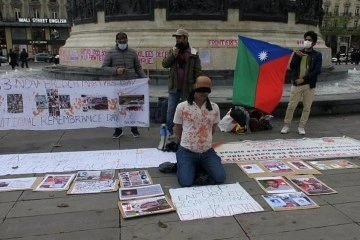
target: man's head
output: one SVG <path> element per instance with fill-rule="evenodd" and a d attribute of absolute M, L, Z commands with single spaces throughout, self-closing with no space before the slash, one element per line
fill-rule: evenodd
<path fill-rule="evenodd" d="M 122 51 L 127 49 L 128 45 L 127 46 L 128 41 L 127 34 L 123 32 L 119 32 L 118 34 L 117 32 L 116 39 L 116 43 L 119 49 L 122 50 Z"/>
<path fill-rule="evenodd" d="M 274 188 L 278 188 L 279 185 L 277 181 L 275 180 L 266 180 L 265 183 L 270 187 Z"/>
<path fill-rule="evenodd" d="M 182 29 L 178 29 L 172 36 L 176 38 L 176 47 L 181 48 L 179 49 L 183 48 L 183 47 L 188 45 L 188 40 L 189 34 L 186 30 Z"/>
<path fill-rule="evenodd" d="M 304 34 L 304 45 L 305 49 L 311 49 L 315 44 L 316 46 L 317 38 L 318 40 L 317 34 L 313 31 L 309 31 Z"/>

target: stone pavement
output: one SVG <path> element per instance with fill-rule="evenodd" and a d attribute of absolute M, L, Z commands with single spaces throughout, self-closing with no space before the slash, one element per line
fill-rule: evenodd
<path fill-rule="evenodd" d="M 24 191 L 0 192 L 0 239 L 37 240 L 76 240 L 80 239 L 93 240 L 105 239 L 110 240 L 120 239 L 125 240 L 137 239 L 170 240 L 200 239 L 207 240 L 301 240 L 306 239 L 317 240 L 351 240 L 360 239 L 360 169 L 335 170 L 325 171 L 318 178 L 336 190 L 339 194 L 316 196 L 310 197 L 322 207 L 316 209 L 276 212 L 272 211 L 261 197 L 264 193 L 254 180 L 249 178 L 234 164 L 226 164 L 227 183 L 239 182 L 244 188 L 265 210 L 264 212 L 244 214 L 227 217 L 188 221 L 180 221 L 175 212 L 125 220 L 121 218 L 117 205 L 118 192 L 82 195 L 68 195 L 64 192 L 40 192 Z M 88 129 L 41 131 L 0 131 L 0 154 L 101 150 L 114 150 L 119 148 L 119 141 L 111 139 L 113 129 L 105 128 Z M 360 114 L 352 115 L 326 116 L 311 117 L 307 129 L 307 138 L 348 136 L 360 140 Z M 295 131 L 299 118 L 295 119 L 290 133 L 285 135 L 279 133 L 282 126 L 282 118 L 273 118 L 273 130 L 241 135 L 217 132 L 213 142 L 229 142 L 245 140 L 257 140 L 301 138 Z M 147 129 L 140 129 L 141 137 L 136 140 L 130 135 L 130 128 L 125 128 L 125 133 L 120 140 L 120 149 L 156 147 L 158 143 L 159 124 L 153 124 Z M 148 170 L 155 184 L 159 182 L 167 195 L 169 188 L 179 188 L 175 174 L 162 174 L 155 167 Z M 13 176 L 2 176 L 0 178 L 36 176 L 41 176 L 45 174 L 28 174 Z M 360 158 L 351 158 L 353 162 L 360 165 Z M 69 207 L 57 207 L 61 204 L 67 204 Z M 62 147 L 54 147 L 55 144 Z"/>
<path fill-rule="evenodd" d="M 68 195 L 64 192 L 40 192 L 24 191 L 0 192 L 0 239 L 37 240 L 76 240 L 80 239 L 93 240 L 125 240 L 136 239 L 177 240 L 194 239 L 203 240 L 301 240 L 305 239 L 318 240 L 360 240 L 360 169 L 322 171 L 318 178 L 336 190 L 339 194 L 316 196 L 310 197 L 322 207 L 316 209 L 276 212 L 272 211 L 261 197 L 264 193 L 255 181 L 249 178 L 234 164 L 226 164 L 227 183 L 239 182 L 244 188 L 265 210 L 264 212 L 244 214 L 227 217 L 188 221 L 180 221 L 175 212 L 125 220 L 121 218 L 117 205 L 118 193 L 108 193 L 81 195 Z M 150 128 L 140 129 L 141 137 L 135 140 L 131 135 L 129 128 L 124 128 L 125 133 L 119 141 L 110 139 L 114 129 L 106 128 L 44 131 L 0 131 L 0 154 L 104 150 L 127 149 L 154 147 L 158 145 L 159 124 L 151 124 Z M 360 140 L 360 114 L 343 114 L 339 115 L 311 116 L 307 129 L 307 137 L 311 138 L 348 136 Z M 214 137 L 214 142 L 230 142 L 248 140 L 294 139 L 302 138 L 295 132 L 299 118 L 295 118 L 290 134 L 283 135 L 279 133 L 282 126 L 282 118 L 275 115 L 273 122 L 273 130 L 241 135 L 217 132 Z M 354 78 L 349 85 L 341 81 L 329 83 L 330 94 L 323 93 L 322 97 L 327 97 L 327 101 L 337 98 L 358 98 L 359 78 Z M 175 174 L 161 174 L 156 167 L 149 170 L 154 183 L 160 183 L 167 195 L 169 188 L 179 188 Z M 229 87 L 214 89 L 213 98 L 230 102 L 227 98 L 232 95 Z M 151 86 L 150 90 L 154 102 L 158 96 L 166 95 L 166 89 Z M 1 176 L 0 178 L 38 176 L 45 174 L 27 174 L 25 175 Z M 349 159 L 360 166 L 360 157 Z M 6 71 L 6 67 L 0 67 L 0 71 Z M 66 203 L 69 207 L 57 207 Z M 346 93 L 339 94 L 339 88 Z M 124 169 L 117 169 L 118 173 Z M 38 68 L 34 67 L 35 73 Z"/>

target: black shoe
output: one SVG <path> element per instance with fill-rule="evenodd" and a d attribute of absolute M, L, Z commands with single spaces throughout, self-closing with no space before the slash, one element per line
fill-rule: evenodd
<path fill-rule="evenodd" d="M 113 139 L 117 139 L 121 137 L 123 134 L 123 133 L 122 129 L 116 129 L 113 135 L 112 136 Z"/>
<path fill-rule="evenodd" d="M 131 132 L 134 138 L 138 138 L 140 135 L 140 134 L 137 128 L 133 128 L 132 130 L 131 128 Z"/>

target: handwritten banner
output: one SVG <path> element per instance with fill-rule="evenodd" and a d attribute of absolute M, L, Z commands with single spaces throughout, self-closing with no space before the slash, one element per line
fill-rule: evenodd
<path fill-rule="evenodd" d="M 162 152 L 155 148 L 145 148 L 141 149 L 114 150 L 94 151 L 65 152 L 51 153 L 12 154 L 0 155 L 0 175 L 6 175 L 36 173 L 63 172 L 68 172 L 82 170 L 94 170 L 117 169 L 125 169 L 142 168 L 157 167 L 162 163 L 168 161 L 175 163 L 176 159 L 175 154 L 173 153 Z"/>
<path fill-rule="evenodd" d="M 323 138 L 315 138 L 278 140 L 258 141 L 250 141 L 236 142 L 223 144 L 215 148 L 215 150 L 225 164 L 226 163 L 249 161 L 280 160 L 285 159 L 313 159 L 324 158 L 347 157 L 351 157 L 360 156 L 360 141 L 346 137 L 325 137 Z"/>
<path fill-rule="evenodd" d="M 132 126 L 149 127 L 149 92 L 148 79 L 142 79 L 115 81 L 88 81 L 44 80 L 6 77 L 2 76 L 0 79 L 0 130 L 18 129 L 33 130 L 74 129 L 79 128 L 112 127 Z"/>
<path fill-rule="evenodd" d="M 170 189 L 171 198 L 177 210 L 180 220 L 190 220 L 217 217 L 230 216 L 243 213 L 265 211 L 243 188 L 240 184 L 236 183 L 234 184 L 212 185 L 207 186 Z"/>

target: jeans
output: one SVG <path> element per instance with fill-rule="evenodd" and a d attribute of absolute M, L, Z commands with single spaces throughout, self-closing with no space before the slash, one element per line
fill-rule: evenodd
<path fill-rule="evenodd" d="M 167 121 L 166 126 L 167 124 L 167 128 L 170 134 L 173 134 L 173 131 L 174 123 L 173 123 L 175 111 L 178 104 L 182 99 L 183 101 L 183 95 L 181 90 L 179 90 L 175 93 L 169 93 L 168 100 L 168 104 L 166 120 Z"/>
<path fill-rule="evenodd" d="M 207 151 L 203 153 L 199 153 L 193 152 L 180 146 L 176 153 L 177 163 L 177 176 L 179 184 L 183 187 L 188 187 L 192 185 L 194 181 L 196 169 L 197 166 L 200 166 L 212 177 L 216 184 L 224 183 L 226 176 L 225 171 L 221 163 L 221 159 L 216 153 L 213 148 L 212 148 Z"/>
<path fill-rule="evenodd" d="M 285 117 L 284 122 L 285 125 L 290 126 L 291 123 L 293 118 L 294 112 L 302 96 L 303 99 L 302 101 L 303 103 L 303 108 L 299 124 L 299 127 L 304 128 L 309 118 L 310 113 L 312 104 L 314 98 L 315 88 L 310 89 L 309 83 L 305 85 L 295 86 L 291 86 L 291 93 L 286 113 Z"/>

